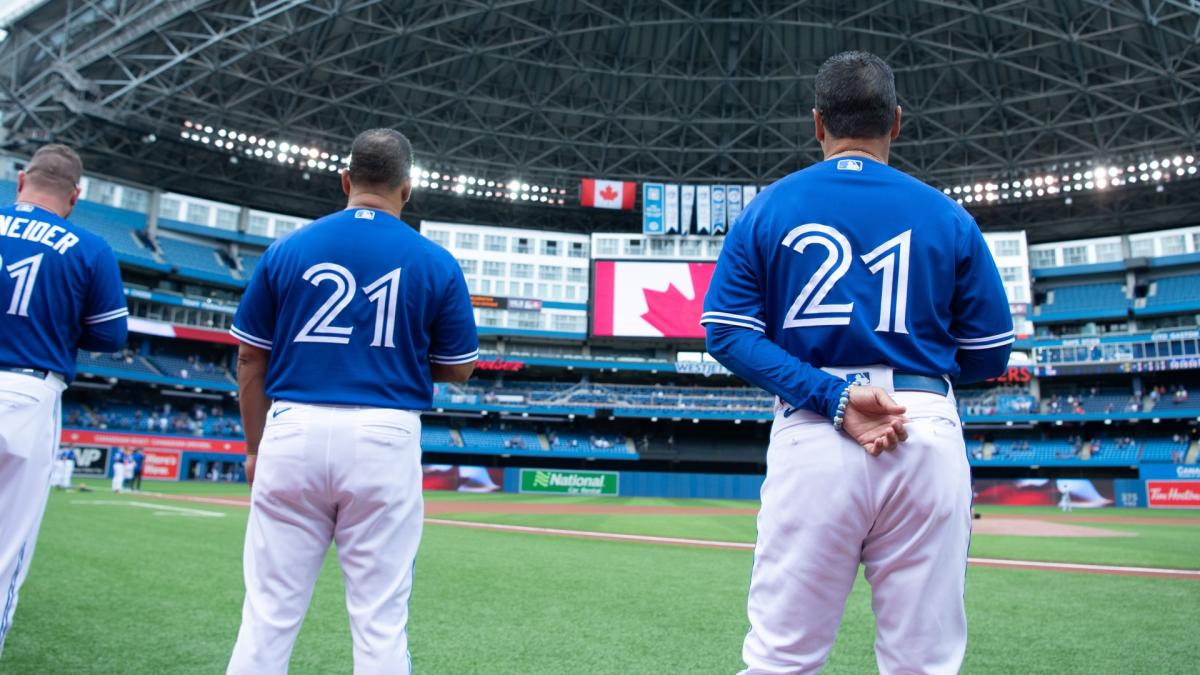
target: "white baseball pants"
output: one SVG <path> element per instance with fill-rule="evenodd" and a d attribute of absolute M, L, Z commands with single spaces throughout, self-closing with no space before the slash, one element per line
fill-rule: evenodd
<path fill-rule="evenodd" d="M 877 627 L 875 646 L 878 669 L 885 674 L 956 674 L 964 656 L 967 634 L 964 600 L 966 562 L 971 526 L 971 492 L 969 468 L 954 398 L 927 393 L 896 392 L 893 398 L 908 409 L 908 441 L 879 457 L 872 457 L 846 435 L 834 430 L 828 418 L 800 410 L 786 418 L 777 413 L 770 442 L 748 606 L 751 628 L 743 644 L 746 675 L 816 673 L 823 665 L 834 642 L 848 595 L 862 563 L 870 586 Z"/>
<path fill-rule="evenodd" d="M 284 675 L 317 578 L 330 543 L 335 542 L 345 582 L 356 675 L 411 673 L 406 626 L 413 567 L 422 530 L 423 506 L 419 415 L 408 411 L 275 402 L 270 411 L 258 457 L 244 552 L 245 597 L 241 627 L 227 672 L 231 675 Z"/>
<path fill-rule="evenodd" d="M 50 488 L 50 475 L 60 439 L 60 395 L 67 385 L 53 376 L 44 380 L 26 375 L 0 371 L 0 609 L 0 654 L 12 623 L 20 589 L 28 573 Z"/>
<path fill-rule="evenodd" d="M 115 493 L 123 490 L 125 478 L 125 466 L 123 462 L 113 462 L 112 467 L 112 477 L 111 488 Z"/>

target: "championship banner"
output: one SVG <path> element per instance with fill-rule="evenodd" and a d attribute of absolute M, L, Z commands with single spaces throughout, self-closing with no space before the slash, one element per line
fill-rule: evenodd
<path fill-rule="evenodd" d="M 759 190 L 758 190 L 757 186 L 751 185 L 749 186 L 744 186 L 742 190 L 743 193 L 742 198 L 743 208 L 747 207 L 757 194 Z"/>
<path fill-rule="evenodd" d="M 692 185 L 684 185 L 682 188 L 682 201 L 680 227 L 679 230 L 680 234 L 685 235 L 691 231 L 692 221 L 696 195 L 696 186 Z"/>
<path fill-rule="evenodd" d="M 143 466 L 143 478 L 154 480 L 169 480 L 174 481 L 179 480 L 180 460 L 180 454 L 174 453 L 151 451 L 146 451 Z"/>
<path fill-rule="evenodd" d="M 664 235 L 664 185 L 660 183 L 644 183 L 643 188 L 643 235 Z"/>
<path fill-rule="evenodd" d="M 136 433 L 63 429 L 61 435 L 61 444 L 70 446 L 137 447 L 152 449 L 239 454 L 245 454 L 245 442 L 241 440 L 210 439 L 184 436 L 160 436 Z"/>
<path fill-rule="evenodd" d="M 1145 481 L 1147 504 L 1150 508 L 1200 508 L 1200 480 L 1149 480 Z"/>
<path fill-rule="evenodd" d="M 726 230 L 726 190 L 724 185 L 715 185 L 710 188 L 711 193 L 712 223 L 712 234 L 724 234 Z"/>
<path fill-rule="evenodd" d="M 587 207 L 626 210 L 630 210 L 634 208 L 636 193 L 636 183 L 596 179 L 582 179 L 581 186 L 581 205 Z"/>
<path fill-rule="evenodd" d="M 711 233 L 711 197 L 710 186 L 704 185 L 696 186 L 696 226 L 695 230 L 696 234 L 707 235 Z"/>
<path fill-rule="evenodd" d="M 615 472 L 583 471 L 566 471 L 543 469 L 520 469 L 519 489 L 521 493 L 563 494 L 603 496 L 616 496 L 619 492 L 619 474 Z"/>
<path fill-rule="evenodd" d="M 699 323 L 704 301 L 716 266 L 711 262 L 645 261 L 602 261 L 595 261 L 593 293 L 592 332 L 595 337 L 635 337 L 701 339 L 705 338 L 705 330 Z"/>
<path fill-rule="evenodd" d="M 728 229 L 732 229 L 743 208 L 743 203 L 742 199 L 743 195 L 742 187 L 735 185 L 727 186 L 726 197 L 726 207 L 727 213 Z"/>
<path fill-rule="evenodd" d="M 680 197 L 679 192 L 679 185 L 670 184 L 665 186 L 664 200 L 664 232 L 667 234 L 680 234 L 679 213 L 679 201 Z"/>

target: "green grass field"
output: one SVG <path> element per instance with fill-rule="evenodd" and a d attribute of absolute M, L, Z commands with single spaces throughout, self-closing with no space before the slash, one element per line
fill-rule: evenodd
<path fill-rule="evenodd" d="M 751 552 L 588 540 L 428 525 L 417 564 L 410 633 L 415 670 L 425 673 L 733 673 L 739 668 Z M 222 674 L 236 635 L 242 598 L 241 555 L 245 508 L 157 501 L 138 495 L 111 495 L 96 481 L 97 492 L 52 493 L 31 571 L 0 666 L 4 674 Z M 978 568 L 969 571 L 967 600 L 971 633 L 964 673 L 1184 673 L 1198 669 L 1194 646 L 1200 619 L 1200 581 Z M 1200 568 L 1200 527 L 1171 521 L 1198 513 L 1109 510 L 1105 514 L 1152 516 L 1161 524 L 1103 526 L 1136 531 L 1137 537 L 1100 539 L 976 536 L 973 556 L 1171 567 Z M 754 516 L 517 515 L 468 513 L 438 517 L 576 529 L 753 542 Z M 323 571 L 293 657 L 292 674 L 351 673 L 350 639 L 339 571 L 331 554 Z M 849 600 L 839 639 L 825 673 L 862 673 L 875 671 L 868 589 L 861 577 Z M 429 500 L 531 500 L 579 503 L 753 507 L 745 502 L 440 494 L 428 494 Z M 247 495 L 245 486 L 186 483 L 147 485 L 148 489 L 203 495 Z M 135 504 L 161 504 L 221 515 L 189 516 Z M 1032 509 L 984 509 L 1011 515 L 1049 513 Z"/>

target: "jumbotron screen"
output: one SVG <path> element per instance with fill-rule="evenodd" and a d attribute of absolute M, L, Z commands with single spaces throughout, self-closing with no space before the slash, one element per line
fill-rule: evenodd
<path fill-rule="evenodd" d="M 705 332 L 699 323 L 704 301 L 716 263 L 703 262 L 599 260 L 594 263 L 593 289 L 592 335 L 598 337 L 703 339 Z"/>

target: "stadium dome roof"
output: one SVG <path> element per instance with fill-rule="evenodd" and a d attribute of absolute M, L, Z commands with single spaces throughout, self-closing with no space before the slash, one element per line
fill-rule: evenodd
<path fill-rule="evenodd" d="M 963 0 L 628 2 L 542 0 L 502 2 L 326 0 L 224 1 L 52 0 L 16 20 L 0 50 L 0 96 L 4 144 L 12 149 L 52 138 L 68 140 L 99 156 L 145 160 L 171 152 L 137 149 L 147 139 L 176 139 L 185 119 L 342 152 L 358 130 L 393 125 L 412 137 L 421 164 L 485 176 L 516 177 L 564 187 L 585 176 L 688 182 L 769 182 L 817 157 L 810 117 L 815 69 L 831 53 L 852 48 L 873 51 L 892 63 L 905 116 L 904 131 L 893 152 L 896 166 L 940 186 L 1021 176 L 1091 163 L 1132 162 L 1159 153 L 1195 152 L 1200 145 L 1200 5 L 1186 0 L 1142 2 L 1071 0 Z M 234 176 L 250 169 L 162 159 L 158 172 L 175 175 L 207 170 Z"/>

